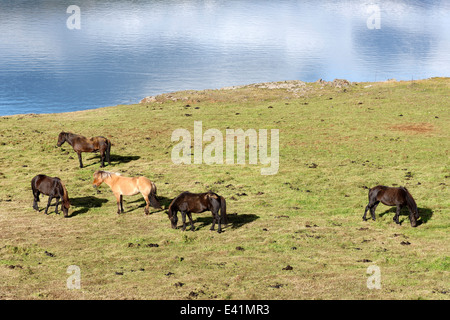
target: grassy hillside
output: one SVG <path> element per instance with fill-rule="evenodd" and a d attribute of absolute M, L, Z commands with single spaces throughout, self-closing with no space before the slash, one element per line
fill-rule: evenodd
<path fill-rule="evenodd" d="M 409 82 L 348 83 L 344 81 L 307 83 L 297 82 L 252 85 L 219 90 L 187 91 L 161 95 L 138 104 L 59 114 L 7 116 L 0 119 L 0 299 L 400 299 L 449 299 L 450 289 L 450 230 L 449 157 L 450 143 L 450 78 L 435 78 Z M 171 229 L 165 210 L 152 209 L 153 215 L 144 215 L 144 200 L 140 195 L 124 197 L 125 214 L 117 215 L 115 197 L 106 185 L 101 185 L 99 194 L 92 186 L 92 173 L 100 167 L 98 154 L 83 154 L 84 169 L 79 169 L 77 155 L 68 144 L 56 148 L 57 136 L 63 130 L 89 136 L 104 135 L 112 140 L 112 165 L 104 168 L 128 176 L 144 175 L 156 183 L 160 201 L 166 207 L 181 191 L 202 192 L 212 190 L 225 197 L 230 222 L 221 234 L 209 230 L 212 219 L 210 213 L 193 214 L 196 232 Z M 175 165 L 171 159 L 172 148 L 178 143 L 171 141 L 172 132 L 179 127 L 194 133 L 194 121 L 202 121 L 203 130 L 218 129 L 225 136 L 226 129 L 279 129 L 280 165 L 276 175 L 261 175 L 262 164 L 205 164 Z M 395 208 L 378 205 L 376 221 L 363 222 L 361 218 L 367 203 L 367 189 L 378 184 L 407 186 L 418 204 L 422 223 L 416 228 L 410 227 L 406 209 L 401 213 L 401 226 L 392 222 Z M 41 196 L 40 213 L 32 209 L 31 179 L 39 173 L 60 177 L 66 184 L 71 201 L 70 218 L 54 215 L 54 204 L 46 217 L 43 212 L 48 198 Z M 81 273 L 81 289 L 66 289 L 69 265 L 79 266 Z M 381 289 L 367 289 L 367 267 L 377 265 L 381 273 Z"/>

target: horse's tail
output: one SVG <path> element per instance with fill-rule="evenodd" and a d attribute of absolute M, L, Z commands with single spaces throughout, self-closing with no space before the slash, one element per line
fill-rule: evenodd
<path fill-rule="evenodd" d="M 223 223 L 225 224 L 229 223 L 228 222 L 226 211 L 226 202 L 224 197 L 220 196 L 221 214 L 221 218 Z"/>
<path fill-rule="evenodd" d="M 414 217 L 417 219 L 419 218 L 419 214 L 416 202 L 415 201 L 410 193 L 407 189 L 406 187 L 401 187 L 405 192 L 407 205 L 412 212 L 414 213 Z"/>
<path fill-rule="evenodd" d="M 106 155 L 106 159 L 108 162 L 108 164 L 112 164 L 110 162 L 110 154 L 111 146 L 111 142 L 108 138 L 107 140 L 107 144 Z"/>
<path fill-rule="evenodd" d="M 31 185 L 32 191 L 35 201 L 39 202 L 39 198 L 36 197 L 36 181 L 38 177 L 39 176 L 35 176 L 31 181 Z"/>
<path fill-rule="evenodd" d="M 157 189 L 155 184 L 151 181 L 150 183 L 151 185 L 151 189 L 149 195 L 149 200 L 152 207 L 156 209 L 160 209 L 161 207 L 160 203 L 159 202 L 156 197 L 157 193 Z"/>

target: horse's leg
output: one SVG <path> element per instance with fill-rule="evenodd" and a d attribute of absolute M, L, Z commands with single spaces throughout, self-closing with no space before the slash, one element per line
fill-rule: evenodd
<path fill-rule="evenodd" d="M 104 165 L 105 155 L 105 150 L 101 149 L 100 151 L 101 159 L 101 164 L 100 168 L 102 168 L 106 165 Z"/>
<path fill-rule="evenodd" d="M 370 189 L 368 196 L 369 201 L 368 204 L 365 209 L 363 217 L 363 221 L 367 221 L 366 215 L 368 210 L 372 208 L 372 207 L 376 201 L 376 194 L 374 198 L 374 192 L 371 190 Z"/>
<path fill-rule="evenodd" d="M 120 201 L 121 213 L 124 213 L 123 204 L 123 195 L 120 195 Z"/>
<path fill-rule="evenodd" d="M 188 211 L 187 214 L 188 217 L 190 222 L 191 227 L 191 231 L 195 231 L 195 227 L 194 226 L 191 212 Z"/>
<path fill-rule="evenodd" d="M 38 204 L 36 203 L 40 201 L 39 198 L 40 192 L 38 191 L 37 190 L 34 194 L 33 209 L 37 211 L 39 211 Z"/>
<path fill-rule="evenodd" d="M 117 214 L 120 214 L 121 212 L 121 198 L 122 196 L 118 193 L 114 193 L 114 194 L 116 198 L 117 208 Z"/>
<path fill-rule="evenodd" d="M 379 203 L 379 201 L 378 201 L 374 203 L 370 209 L 372 220 L 376 221 L 374 220 L 376 220 L 375 211 Z"/>
<path fill-rule="evenodd" d="M 363 221 L 367 221 L 366 215 L 368 210 L 370 209 L 369 204 L 370 206 L 370 202 L 366 207 L 364 213 L 363 218 L 362 216 Z"/>
<path fill-rule="evenodd" d="M 216 212 L 216 218 L 218 221 L 218 233 L 221 233 L 222 231 L 221 223 L 221 219 L 219 213 L 220 212 Z"/>
<path fill-rule="evenodd" d="M 215 217 L 214 211 L 211 211 L 213 219 L 211 228 L 209 229 L 212 231 L 214 231 L 215 227 L 216 219 L 216 215 Z"/>
<path fill-rule="evenodd" d="M 56 197 L 56 203 L 55 210 L 55 214 L 59 214 L 58 210 L 59 200 L 60 202 L 60 197 Z"/>
<path fill-rule="evenodd" d="M 49 195 L 48 203 L 44 213 L 47 215 L 48 213 L 48 209 L 51 203 L 53 196 L 51 195 Z"/>
<path fill-rule="evenodd" d="M 214 215 L 214 219 L 218 222 L 218 233 L 221 233 L 222 231 L 221 224 L 221 220 L 219 214 L 219 210 L 218 210 L 216 211 L 215 211 L 213 215 Z"/>
<path fill-rule="evenodd" d="M 143 196 L 146 202 L 146 205 L 144 209 L 144 213 L 147 215 L 151 214 L 150 213 L 149 209 L 150 205 L 150 201 L 149 200 L 148 195 L 145 194 L 141 192 L 141 193 Z"/>
<path fill-rule="evenodd" d="M 84 168 L 83 167 L 82 159 L 81 152 L 79 151 L 77 152 L 80 166 L 80 168 Z"/>
<path fill-rule="evenodd" d="M 393 219 L 397 224 L 400 224 L 399 219 L 400 212 L 402 208 L 402 206 L 401 205 L 397 205 L 396 213 Z"/>
<path fill-rule="evenodd" d="M 186 227 L 186 213 L 185 211 L 181 211 L 182 219 L 182 230 L 185 231 Z"/>
<path fill-rule="evenodd" d="M 110 152 L 111 146 L 111 142 L 108 140 L 106 151 L 106 160 L 107 160 L 109 165 L 111 165 L 110 158 Z"/>

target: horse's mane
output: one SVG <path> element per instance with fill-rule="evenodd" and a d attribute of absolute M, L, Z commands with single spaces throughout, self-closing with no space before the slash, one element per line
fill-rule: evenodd
<path fill-rule="evenodd" d="M 103 179 L 107 178 L 111 178 L 112 174 L 113 175 L 121 176 L 121 174 L 117 172 L 102 171 L 100 170 L 96 172 L 101 175 L 99 176 Z"/>
<path fill-rule="evenodd" d="M 67 136 L 72 135 L 70 136 L 76 135 L 76 134 L 69 132 L 62 131 L 61 134 L 62 134 L 67 137 Z"/>
<path fill-rule="evenodd" d="M 69 198 L 68 197 L 68 193 L 64 183 L 60 180 L 59 180 L 61 185 L 63 189 L 63 194 L 64 206 L 68 209 L 70 206 Z"/>
<path fill-rule="evenodd" d="M 401 186 L 400 189 L 404 190 L 406 193 L 406 200 L 408 205 L 409 205 L 411 209 L 416 210 L 417 210 L 417 205 L 415 201 L 410 193 L 406 187 Z"/>
<path fill-rule="evenodd" d="M 186 191 L 185 191 L 181 193 L 176 197 L 175 197 L 169 205 L 168 210 L 167 214 L 168 212 L 168 215 L 170 211 L 171 213 L 172 206 L 177 206 L 177 202 L 179 198 L 182 198 L 180 197 L 186 194 L 190 194 L 192 192 Z"/>

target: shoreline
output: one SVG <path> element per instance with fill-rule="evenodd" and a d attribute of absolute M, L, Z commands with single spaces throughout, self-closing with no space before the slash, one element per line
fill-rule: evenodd
<path fill-rule="evenodd" d="M 22 113 L 1 115 L 0 118 L 16 117 L 23 116 L 32 117 L 42 115 L 61 114 L 70 113 L 83 112 L 112 107 L 133 105 L 155 103 L 160 103 L 171 100 L 175 102 L 178 101 L 189 101 L 189 97 L 176 97 L 182 94 L 197 94 L 221 91 L 233 91 L 241 89 L 257 89 L 280 90 L 286 90 L 286 92 L 295 94 L 299 99 L 305 92 L 308 86 L 315 85 L 330 86 L 336 88 L 344 88 L 350 86 L 363 84 L 367 86 L 374 84 L 389 83 L 403 83 L 425 81 L 435 79 L 450 79 L 450 77 L 442 76 L 435 76 L 424 79 L 408 80 L 402 80 L 390 79 L 377 81 L 357 82 L 352 82 L 345 79 L 335 79 L 331 81 L 320 79 L 313 82 L 307 82 L 300 80 L 289 80 L 255 83 L 240 85 L 228 86 L 216 89 L 212 89 L 208 88 L 199 90 L 183 90 L 170 92 L 166 92 L 151 96 L 147 96 L 135 103 L 129 104 L 123 104 L 104 106 L 65 112 Z"/>

